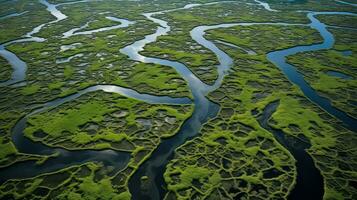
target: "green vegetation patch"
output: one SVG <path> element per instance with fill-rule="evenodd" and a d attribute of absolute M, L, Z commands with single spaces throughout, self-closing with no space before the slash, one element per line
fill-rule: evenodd
<path fill-rule="evenodd" d="M 332 49 L 313 52 L 300 53 L 289 57 L 288 61 L 296 66 L 300 73 L 304 75 L 306 81 L 321 95 L 331 100 L 332 104 L 352 116 L 356 116 L 357 112 L 356 101 L 357 96 L 355 90 L 357 86 L 357 75 L 356 71 L 357 67 L 357 59 L 355 55 L 357 54 L 356 41 L 356 37 L 353 30 L 331 29 L 331 31 L 336 39 L 336 43 Z M 340 16 L 334 16 L 334 18 L 338 18 Z"/>
<path fill-rule="evenodd" d="M 289 193 L 294 186 L 296 178 L 295 162 L 291 154 L 278 143 L 273 134 L 261 128 L 257 122 L 263 110 L 270 102 L 280 101 L 279 107 L 269 122 L 269 126 L 280 129 L 286 134 L 300 139 L 305 137 L 306 142 L 311 143 L 311 147 L 307 150 L 324 178 L 325 199 L 352 198 L 355 194 L 353 187 L 356 172 L 351 166 L 355 165 L 355 160 L 348 159 L 357 154 L 353 147 L 356 140 L 355 134 L 341 126 L 335 119 L 303 97 L 299 89 L 291 84 L 278 69 L 266 60 L 265 55 L 272 50 L 287 48 L 300 44 L 316 43 L 321 40 L 316 31 L 303 27 L 258 26 L 249 27 L 238 27 L 210 31 L 207 37 L 212 41 L 218 39 L 246 49 L 253 50 L 258 55 L 250 54 L 240 49 L 217 43 L 222 48 L 234 58 L 235 64 L 231 72 L 225 78 L 223 85 L 216 91 L 210 94 L 210 98 L 221 105 L 221 110 L 216 119 L 211 120 L 202 128 L 200 136 L 176 149 L 175 157 L 169 164 L 165 173 L 165 179 L 169 192 L 165 198 L 188 199 L 200 198 L 211 199 L 286 199 Z M 185 168 L 197 168 L 203 173 L 202 177 L 211 176 L 216 173 L 220 174 L 219 184 L 210 186 L 208 178 L 202 179 L 184 175 Z M 259 29 L 272 31 L 278 34 L 266 34 Z M 182 189 L 177 190 L 177 186 Z"/>
<path fill-rule="evenodd" d="M 93 148 L 97 149 L 114 148 L 129 150 L 135 149 L 135 143 L 139 132 L 153 132 L 163 137 L 167 137 L 175 134 L 175 130 L 179 128 L 181 123 L 190 115 L 189 106 L 150 105 L 136 100 L 116 95 L 112 98 L 109 93 L 100 92 L 85 95 L 79 99 L 72 102 L 63 104 L 58 107 L 42 113 L 29 117 L 28 122 L 28 126 L 25 130 L 25 135 L 37 141 L 42 141 L 50 145 L 61 146 L 71 149 L 84 148 Z"/>
<path fill-rule="evenodd" d="M 22 94 L 25 95 L 30 95 L 35 94 L 38 90 L 39 92 L 40 86 L 38 85 L 35 84 L 27 86 L 22 89 Z"/>
<path fill-rule="evenodd" d="M 13 144 L 11 142 L 7 142 L 3 141 L 5 139 L 1 138 L 0 139 L 0 160 L 2 160 L 7 157 L 11 155 L 13 155 L 17 153 L 17 151 Z"/>
<path fill-rule="evenodd" d="M 66 110 L 62 113 L 59 113 L 54 115 L 51 113 L 47 113 L 40 115 L 36 116 L 36 118 L 31 118 L 27 121 L 35 127 L 30 128 L 30 127 L 25 130 L 25 134 L 28 136 L 33 136 L 33 133 L 38 130 L 41 130 L 53 137 L 59 137 L 65 132 L 75 133 L 79 128 L 79 126 L 84 124 L 88 122 L 93 122 L 100 123 L 103 119 L 103 115 L 111 110 L 104 104 L 101 102 L 93 101 L 80 105 L 78 109 L 70 109 Z"/>

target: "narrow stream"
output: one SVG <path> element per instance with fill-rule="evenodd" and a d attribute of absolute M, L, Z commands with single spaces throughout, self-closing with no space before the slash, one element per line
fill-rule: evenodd
<path fill-rule="evenodd" d="M 343 73 L 342 72 L 334 71 L 329 70 L 329 71 L 326 72 L 327 75 L 343 79 L 348 80 L 352 80 L 353 78 L 353 77 Z"/>
<path fill-rule="evenodd" d="M 290 152 L 293 156 L 296 161 L 296 167 L 297 171 L 296 184 L 291 192 L 288 197 L 289 200 L 295 200 L 310 199 L 319 200 L 323 198 L 324 193 L 324 189 L 323 178 L 319 171 L 316 167 L 312 157 L 305 151 L 312 146 L 308 143 L 306 138 L 300 139 L 291 136 L 289 137 L 281 130 L 272 128 L 269 124 L 269 120 L 274 112 L 275 112 L 280 102 L 276 101 L 267 105 L 264 109 L 262 114 L 258 117 L 258 121 L 261 126 L 268 131 L 272 133 L 276 140 Z"/>
<path fill-rule="evenodd" d="M 256 55 L 258 54 L 254 51 L 250 49 L 245 49 L 247 48 L 240 47 L 236 45 L 229 43 L 219 40 L 215 40 L 216 43 L 222 44 L 226 46 L 242 50 L 243 51 L 249 55 Z"/>
<path fill-rule="evenodd" d="M 255 2 L 259 4 L 259 5 L 264 7 L 264 9 L 266 9 L 268 11 L 275 12 L 279 12 L 276 10 L 271 8 L 269 4 L 265 2 L 263 2 L 259 0 L 254 0 Z"/>
<path fill-rule="evenodd" d="M 106 19 L 116 22 L 117 22 L 121 23 L 118 25 L 107 27 L 91 30 L 79 32 L 77 32 L 89 26 L 89 22 L 82 26 L 78 28 L 74 28 L 64 33 L 63 34 L 63 38 L 68 38 L 72 36 L 81 35 L 89 35 L 95 33 L 112 30 L 122 28 L 128 27 L 130 25 L 134 24 L 135 22 L 124 19 L 122 19 L 114 17 L 106 17 Z"/>
<path fill-rule="evenodd" d="M 24 11 L 20 13 L 14 13 L 3 16 L 0 17 L 0 20 L 2 20 L 14 17 L 20 16 L 29 12 L 30 11 Z"/>
<path fill-rule="evenodd" d="M 357 5 L 356 3 L 352 3 L 339 0 L 334 0 L 339 3 L 348 5 L 356 7 Z"/>
<path fill-rule="evenodd" d="M 173 151 L 187 140 L 195 136 L 201 128 L 202 121 L 194 119 L 199 116 L 204 120 L 209 119 L 216 115 L 216 108 L 213 107 L 215 112 L 201 112 L 202 108 L 201 106 L 206 104 L 208 100 L 201 96 L 198 92 L 210 92 L 220 87 L 224 76 L 232 65 L 232 59 L 224 52 L 215 46 L 213 42 L 207 41 L 204 37 L 205 31 L 217 28 L 224 28 L 241 25 L 244 26 L 265 24 L 266 25 L 295 25 L 304 26 L 300 24 L 272 23 L 235 23 L 231 24 L 222 24 L 211 26 L 201 26 L 194 28 L 191 32 L 191 38 L 201 45 L 211 50 L 217 57 L 219 62 L 218 71 L 219 76 L 214 85 L 204 87 L 199 91 L 194 91 L 197 89 L 189 84 L 195 99 L 194 103 L 196 107 L 192 118 L 188 119 L 177 135 L 169 139 L 164 140 L 153 153 L 148 160 L 143 163 L 129 181 L 129 188 L 132 195 L 133 199 L 162 199 L 165 194 L 165 183 L 163 177 L 166 165 L 173 157 Z M 306 181 L 312 180 L 317 185 L 311 188 L 317 189 L 312 196 L 317 197 L 316 199 L 322 199 L 323 193 L 323 179 L 319 172 L 313 164 L 312 158 L 303 150 L 309 146 L 299 148 L 288 145 L 292 153 L 298 161 L 297 164 L 299 180 L 289 198 L 292 199 L 304 199 L 306 191 L 312 191 Z M 136 52 L 130 52 L 129 56 L 131 59 L 143 62 L 151 62 L 171 66 L 173 64 L 175 69 L 190 83 L 190 77 L 185 77 L 185 71 L 180 71 L 181 63 L 178 67 L 175 62 L 173 63 L 164 61 L 154 58 L 147 58 L 138 54 L 146 44 L 145 41 L 139 41 L 140 45 L 133 45 Z M 166 35 L 165 29 L 168 31 L 167 22 L 152 17 L 152 14 L 147 15 L 147 18 L 161 25 L 156 32 L 162 31 Z M 149 176 L 148 184 L 142 187 L 141 176 Z M 310 51 L 311 49 L 302 48 L 299 50 Z M 272 52 L 274 56 L 280 56 L 280 53 L 276 53 Z M 344 123 L 348 124 L 348 121 L 341 119 Z M 155 40 L 151 35 L 147 37 Z M 318 29 L 319 32 L 323 32 L 323 29 Z M 310 19 L 311 13 L 307 13 Z M 187 129 L 190 125 L 193 129 Z M 125 54 L 125 51 L 120 51 Z M 322 102 L 315 102 L 318 104 Z M 198 106 L 199 111 L 196 110 Z M 298 53 L 299 51 L 294 52 Z"/>
<path fill-rule="evenodd" d="M 61 148 L 55 148 L 49 147 L 39 142 L 35 142 L 24 136 L 24 131 L 26 127 L 27 119 L 33 115 L 44 112 L 76 99 L 85 94 L 96 91 L 101 91 L 120 94 L 127 97 L 132 98 L 153 104 L 173 104 L 178 105 L 187 104 L 191 104 L 191 100 L 187 98 L 174 98 L 166 96 L 157 96 L 145 94 L 141 94 L 133 90 L 117 86 L 109 85 L 96 85 L 85 89 L 66 97 L 56 99 L 38 106 L 35 110 L 25 116 L 17 122 L 12 131 L 12 140 L 18 151 L 22 153 L 37 155 L 52 155 L 57 153 L 57 156 L 49 158 L 44 164 L 39 165 L 34 161 L 19 162 L 10 166 L 0 170 L 0 183 L 1 183 L 9 179 L 20 178 L 27 178 L 36 176 L 44 173 L 51 172 L 71 166 L 91 161 L 103 162 L 107 166 L 114 166 L 116 171 L 126 166 L 131 156 L 129 153 L 110 150 L 104 150 L 100 151 L 94 150 L 68 150 Z"/>
<path fill-rule="evenodd" d="M 90 0 L 77 1 L 62 3 L 55 5 L 50 3 L 45 0 L 39 0 L 40 3 L 46 6 L 46 10 L 48 10 L 56 19 L 52 21 L 39 25 L 29 32 L 25 34 L 22 38 L 14 40 L 1 44 L 0 45 L 0 56 L 7 60 L 13 69 L 13 72 L 10 79 L 6 81 L 0 81 L 0 87 L 8 86 L 20 82 L 25 81 L 26 78 L 27 64 L 23 61 L 16 55 L 10 51 L 6 49 L 6 45 L 7 46 L 18 43 L 29 42 L 43 42 L 46 40 L 43 38 L 32 36 L 35 34 L 41 32 L 42 28 L 50 24 L 54 24 L 67 18 L 67 16 L 57 9 L 58 6 L 86 2 Z"/>
<path fill-rule="evenodd" d="M 138 62 L 158 64 L 174 68 L 187 83 L 194 97 L 194 110 L 192 116 L 186 120 L 176 135 L 167 139 L 163 139 L 158 147 L 133 175 L 129 181 L 129 188 L 133 199 L 162 199 L 165 194 L 165 184 L 163 176 L 167 163 L 173 158 L 175 149 L 188 140 L 196 136 L 204 123 L 218 114 L 220 106 L 206 99 L 207 94 L 220 87 L 225 76 L 233 64 L 232 58 L 210 41 L 204 38 L 205 32 L 212 29 L 240 26 L 262 25 L 299 26 L 307 26 L 302 24 L 272 23 L 234 23 L 195 27 L 190 33 L 192 39 L 215 54 L 219 62 L 217 67 L 218 77 L 213 85 L 207 85 L 192 73 L 187 66 L 179 62 L 144 56 L 140 54 L 146 45 L 156 41 L 159 36 L 166 35 L 171 29 L 167 22 L 153 16 L 178 10 L 220 3 L 225 3 L 233 1 L 223 1 L 204 4 L 189 4 L 182 8 L 143 14 L 148 20 L 158 24 L 156 32 L 120 50 L 121 53 Z M 68 97 L 55 99 L 40 106 L 17 122 L 13 129 L 12 139 L 19 152 L 23 153 L 43 155 L 51 155 L 58 152 L 58 156 L 50 158 L 41 165 L 36 165 L 34 161 L 20 162 L 0 170 L 0 182 L 15 178 L 26 178 L 61 169 L 65 167 L 90 161 L 100 161 L 107 165 L 113 165 L 118 170 L 125 166 L 130 158 L 130 154 L 111 150 L 99 151 L 90 150 L 70 151 L 59 148 L 52 148 L 24 137 L 23 131 L 25 128 L 28 117 L 48 110 L 77 98 L 86 93 L 101 90 L 108 92 L 112 92 L 153 104 L 189 104 L 193 102 L 186 98 L 172 98 L 165 96 L 157 96 L 137 93 L 133 90 L 111 85 L 97 85 L 85 89 Z M 320 32 L 324 39 L 324 43 L 310 46 L 299 46 L 288 49 L 272 52 L 267 55 L 268 59 L 283 71 L 290 81 L 298 85 L 309 99 L 346 124 L 355 131 L 357 125 L 356 120 L 350 117 L 345 113 L 334 108 L 327 99 L 320 97 L 303 79 L 302 75 L 298 73 L 294 67 L 286 62 L 286 57 L 300 52 L 312 51 L 331 48 L 334 42 L 332 34 L 327 31 L 325 25 L 318 21 L 314 16 L 318 14 L 351 14 L 347 13 L 331 12 L 325 13 L 308 12 L 307 16 L 312 22 L 310 26 Z M 272 129 L 268 124 L 268 120 L 276 108 L 277 103 L 267 106 L 260 121 L 263 127 L 272 132 L 279 142 L 288 149 L 297 161 L 298 178 L 297 184 L 291 194 L 291 199 L 304 199 L 304 192 L 310 191 L 309 186 L 313 183 L 315 199 L 321 199 L 323 195 L 323 181 L 319 172 L 313 164 L 311 157 L 305 151 L 310 145 L 296 142 L 300 145 L 295 146 L 287 142 L 283 133 Z M 25 80 L 26 64 L 15 55 L 5 49 L 7 43 L 0 46 L 0 55 L 7 59 L 14 68 L 14 72 L 11 80 L 0 84 L 8 85 Z M 43 26 L 50 23 L 54 23 L 67 17 L 56 9 L 56 5 L 50 4 L 44 0 L 40 0 L 57 19 L 57 20 L 40 25 L 21 39 L 12 41 L 14 43 L 28 41 L 43 41 L 43 38 L 36 38 L 31 35 L 40 31 Z M 150 184 L 143 191 L 141 179 L 144 175 L 149 177 Z M 63 3 L 70 4 L 86 1 Z M 78 29 L 70 34 L 75 34 Z"/>
<path fill-rule="evenodd" d="M 142 62 L 152 62 L 163 65 L 171 66 L 177 70 L 180 75 L 184 77 L 188 82 L 194 97 L 195 110 L 191 118 L 186 121 L 179 132 L 174 136 L 168 139 L 164 139 L 150 157 L 139 168 L 129 181 L 129 188 L 133 199 L 163 199 L 165 192 L 165 183 L 163 176 L 167 163 L 174 157 L 174 150 L 188 140 L 196 136 L 204 123 L 218 114 L 219 106 L 208 100 L 204 95 L 219 88 L 222 83 L 223 79 L 233 64 L 233 59 L 223 51 L 218 48 L 213 42 L 209 41 L 204 38 L 206 31 L 214 29 L 225 28 L 236 26 L 269 25 L 292 26 L 307 26 L 302 24 L 274 23 L 233 23 L 205 26 L 199 26 L 194 28 L 190 33 L 192 39 L 215 54 L 220 64 L 217 66 L 218 74 L 218 78 L 212 86 L 203 85 L 199 85 L 198 78 L 193 75 L 183 64 L 156 58 L 148 58 L 138 54 L 148 42 L 155 41 L 158 33 L 166 33 L 163 31 L 160 32 L 160 28 L 164 28 L 169 29 L 166 22 L 152 17 L 152 14 L 149 14 L 150 20 L 154 21 L 161 25 L 158 29 L 155 37 L 147 36 L 150 40 L 139 41 L 130 46 L 123 49 L 137 50 L 136 52 L 120 50 L 125 54 L 128 52 L 130 58 Z M 149 184 L 144 185 L 141 181 L 141 176 L 149 176 Z"/>
<path fill-rule="evenodd" d="M 308 12 L 307 16 L 311 21 L 310 27 L 318 31 L 323 39 L 323 43 L 319 44 L 310 45 L 302 46 L 296 46 L 292 48 L 271 52 L 267 55 L 267 59 L 279 68 L 291 82 L 297 85 L 308 99 L 309 99 L 314 103 L 319 106 L 330 114 L 335 117 L 341 121 L 350 129 L 357 132 L 357 120 L 344 112 L 338 109 L 332 105 L 330 100 L 319 95 L 304 79 L 303 75 L 299 73 L 295 67 L 287 62 L 286 59 L 289 56 L 304 52 L 330 49 L 333 47 L 335 40 L 333 35 L 327 30 L 326 25 L 321 22 L 314 17 L 317 15 L 346 15 L 357 16 L 357 14 L 350 13 L 344 12 Z"/>

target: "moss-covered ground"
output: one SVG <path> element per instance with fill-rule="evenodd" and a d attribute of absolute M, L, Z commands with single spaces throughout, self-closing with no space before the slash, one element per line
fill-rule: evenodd
<path fill-rule="evenodd" d="M 130 193 L 120 190 L 120 185 L 113 185 L 113 178 L 104 175 L 109 169 L 97 163 L 88 163 L 81 165 L 75 166 L 64 169 L 57 172 L 41 175 L 35 178 L 28 180 L 16 180 L 10 181 L 5 185 L 0 188 L 2 197 L 4 199 L 57 199 L 61 200 L 70 199 L 68 200 L 85 199 L 91 200 L 98 199 L 110 199 L 123 200 L 130 199 Z M 118 175 L 119 176 L 124 172 L 119 172 Z"/>
<path fill-rule="evenodd" d="M 175 96 L 189 96 L 188 88 L 181 77 L 174 70 L 170 68 L 154 65 L 145 65 L 136 63 L 127 59 L 124 55 L 120 54 L 119 50 L 150 33 L 154 27 L 152 24 L 145 21 L 143 16 L 140 16 L 142 10 L 134 10 L 129 14 L 124 10 L 134 9 L 135 5 L 130 4 L 124 5 L 112 5 L 113 3 L 93 3 L 82 3 L 74 4 L 70 6 L 59 6 L 63 13 L 71 17 L 63 21 L 47 26 L 36 35 L 48 39 L 44 42 L 40 43 L 19 43 L 8 46 L 7 49 L 15 53 L 28 64 L 28 71 L 27 75 L 28 87 L 33 83 L 39 86 L 38 94 L 43 94 L 43 96 L 37 95 L 45 100 L 56 96 L 65 96 L 72 93 L 89 86 L 97 84 L 113 84 L 131 88 L 140 92 L 155 94 Z M 66 38 L 62 38 L 62 34 L 70 29 L 79 27 L 78 24 L 84 24 L 94 18 L 101 22 L 87 28 L 92 30 L 97 28 L 111 26 L 113 22 L 104 18 L 106 16 L 113 16 L 121 18 L 127 18 L 136 22 L 127 28 L 117 29 L 95 33 L 88 35 L 79 35 Z M 91 9 L 90 15 L 82 10 Z M 136 76 L 139 70 L 142 76 Z M 160 75 L 154 72 L 160 71 Z M 72 57 L 71 60 L 65 60 Z"/>
<path fill-rule="evenodd" d="M 238 1 L 233 3 L 231 2 L 214 4 L 200 7 L 193 8 L 188 10 L 180 10 L 173 12 L 166 13 L 162 15 L 157 15 L 162 19 L 168 21 L 171 28 L 170 34 L 158 38 L 157 42 L 150 44 L 146 46 L 143 55 L 157 57 L 172 60 L 176 60 L 184 64 L 197 76 L 203 81 L 208 84 L 213 84 L 217 77 L 217 73 L 216 66 L 218 62 L 213 53 L 194 42 L 190 35 L 190 31 L 196 26 L 212 24 L 244 22 L 277 22 L 306 23 L 308 22 L 303 13 L 289 12 L 289 14 L 281 16 L 274 15 L 267 11 L 258 9 L 254 6 L 248 4 L 244 1 Z"/>
<path fill-rule="evenodd" d="M 155 30 L 155 26 L 140 15 L 146 9 L 158 9 L 150 3 L 146 3 L 142 8 L 131 2 L 119 4 L 113 1 L 97 3 L 91 2 L 56 7 L 67 15 L 67 19 L 44 27 L 36 36 L 46 38 L 42 43 L 31 42 L 15 44 L 5 47 L 27 63 L 28 67 L 25 86 L 1 88 L 0 143 L 0 166 L 5 167 L 17 162 L 32 160 L 43 161 L 44 157 L 19 153 L 11 141 L 11 131 L 16 122 L 38 104 L 74 93 L 80 90 L 96 84 L 111 84 L 131 88 L 143 93 L 176 97 L 190 96 L 186 83 L 173 69 L 163 66 L 137 63 L 129 60 L 118 51 L 122 48 Z M 94 149 L 98 150 L 105 149 L 128 152 L 133 157 L 124 169 L 111 177 L 107 177 L 111 168 L 97 163 L 85 164 L 27 180 L 14 180 L 3 185 L 0 194 L 0 199 L 28 199 L 41 198 L 78 199 L 80 194 L 85 199 L 113 199 L 128 199 L 131 195 L 127 192 L 126 183 L 129 176 L 160 142 L 160 138 L 174 135 L 183 122 L 191 113 L 191 106 L 159 105 L 152 105 L 118 95 L 95 91 L 56 108 L 30 117 L 24 134 L 33 140 L 49 145 L 73 150 Z M 39 25 L 55 19 L 43 6 L 36 1 L 20 1 L 14 7 L 12 2 L 1 2 L 1 16 L 17 12 L 29 11 L 23 15 L 6 19 L 0 21 L 1 30 L 8 30 L 0 33 L 1 43 L 19 38 Z M 106 15 L 129 19 L 136 22 L 127 28 L 119 29 L 88 35 L 84 35 L 62 38 L 62 33 L 91 21 L 85 31 L 119 24 L 106 19 Z M 1 57 L 1 82 L 10 78 L 12 70 L 8 62 Z M 71 56 L 75 57 L 67 62 L 60 62 Z M 163 8 L 172 6 L 166 3 Z M 74 175 L 78 172 L 85 175 Z"/>
<path fill-rule="evenodd" d="M 296 138 L 304 138 L 312 146 L 307 150 L 324 179 L 324 199 L 357 199 L 356 147 L 357 138 L 355 133 L 347 129 L 338 121 L 304 97 L 297 87 L 292 85 L 277 68 L 266 59 L 266 53 L 299 45 L 320 43 L 322 39 L 316 31 L 307 26 L 249 25 L 208 31 L 205 37 L 230 55 L 234 61 L 234 65 L 218 90 L 209 94 L 209 98 L 221 106 L 218 116 L 205 124 L 197 137 L 180 146 L 175 152 L 174 159 L 170 161 L 164 175 L 167 190 L 166 199 L 286 199 L 296 183 L 296 164 L 292 155 L 276 139 L 273 134 L 261 127 L 257 120 L 269 103 L 279 100 L 279 106 L 270 120 L 270 126 Z M 13 87 L 0 87 L 0 169 L 22 161 L 35 160 L 40 165 L 44 163 L 47 157 L 19 153 L 11 140 L 12 129 L 17 121 L 30 112 L 39 104 L 70 95 L 90 86 L 101 84 L 111 84 L 129 88 L 142 93 L 175 97 L 191 97 L 188 86 L 174 69 L 164 66 L 135 62 L 120 53 L 120 49 L 154 32 L 158 25 L 144 17 L 142 13 L 182 7 L 188 3 L 207 3 L 215 0 L 184 1 L 180 0 L 158 1 L 97 1 L 57 6 L 69 18 L 46 26 L 34 36 L 46 38 L 44 42 L 17 43 L 6 47 L 27 63 L 26 83 Z M 30 116 L 26 125 L 25 136 L 49 146 L 79 151 L 87 149 L 98 150 L 110 149 L 130 154 L 130 160 L 124 168 L 114 174 L 113 167 L 97 162 L 88 162 L 26 179 L 10 180 L 0 185 L 0 199 L 131 199 L 128 187 L 129 179 L 160 143 L 162 138 L 174 136 L 182 124 L 191 114 L 193 106 L 150 104 L 116 94 L 101 92 L 91 92 L 55 108 Z M 278 22 L 304 24 L 310 23 L 305 13 L 295 10 L 336 11 L 356 12 L 355 8 L 332 0 L 322 2 L 314 1 L 269 1 L 271 7 L 281 12 L 270 12 L 250 0 L 215 4 L 162 14 L 155 17 L 168 21 L 172 31 L 145 47 L 143 55 L 177 61 L 184 64 L 205 83 L 212 84 L 217 77 L 217 59 L 213 53 L 194 42 L 189 33 L 195 26 L 243 22 Z M 306 81 L 322 95 L 330 99 L 334 105 L 352 116 L 356 116 L 356 73 L 354 17 L 321 16 L 316 17 L 328 25 L 336 40 L 333 49 L 294 55 L 287 59 L 304 75 Z M 0 37 L 0 43 L 18 39 L 39 25 L 56 19 L 37 0 L 0 1 L 0 16 L 16 13 L 27 12 L 21 15 L 0 20 Z M 81 35 L 63 38 L 63 32 L 89 24 L 82 32 L 118 24 L 105 18 L 108 16 L 127 19 L 136 22 L 128 27 L 86 35 Z M 4 81 L 10 78 L 12 70 L 6 60 L 0 58 L 0 80 Z M 344 78 L 331 75 L 330 70 L 348 76 Z M 64 3 L 68 0 L 52 0 L 51 3 Z M 217 41 L 230 43 L 237 47 L 223 44 Z M 341 26 L 346 28 L 340 29 L 331 26 Z"/>
<path fill-rule="evenodd" d="M 141 147 L 141 144 L 149 144 L 158 145 L 160 137 L 166 137 L 174 134 L 181 124 L 190 114 L 190 106 L 152 105 L 118 95 L 101 92 L 87 94 L 75 100 L 43 113 L 32 116 L 27 120 L 29 125 L 25 130 L 25 135 L 36 141 L 40 141 L 51 146 L 57 146 L 69 149 L 94 149 L 111 148 L 124 151 L 135 151 L 136 147 Z"/>
<path fill-rule="evenodd" d="M 48 22 L 48 19 L 52 18 L 51 14 L 45 10 L 45 6 L 34 0 L 21 0 L 16 2 L 10 1 L 1 1 L 0 16 L 4 16 L 15 13 L 19 13 L 26 12 L 20 16 L 15 17 L 7 18 L 0 20 L 0 29 L 7 31 L 2 31 L 0 35 L 0 44 L 16 39 L 31 31 L 35 27 L 41 24 Z M 29 19 L 31 19 L 31 23 L 28 23 Z"/>
<path fill-rule="evenodd" d="M 265 56 L 270 51 L 292 47 L 296 45 L 309 44 L 322 42 L 317 32 L 305 27 L 258 26 L 238 27 L 210 31 L 206 36 L 210 41 L 221 40 L 243 48 L 253 50 L 258 55 L 250 55 L 240 49 L 220 44 L 216 44 L 235 59 L 235 63 L 231 73 L 226 76 L 221 88 L 210 94 L 210 98 L 221 105 L 221 111 L 217 117 L 206 124 L 202 130 L 199 137 L 183 145 L 176 150 L 175 159 L 170 162 L 165 173 L 168 192 L 166 199 L 285 199 L 295 183 L 296 171 L 294 160 L 289 152 L 277 143 L 272 134 L 261 128 L 257 120 L 265 106 L 274 101 L 280 100 L 280 105 L 270 121 L 272 127 L 283 130 L 287 134 L 300 138 L 303 134 L 311 145 L 308 151 L 324 179 L 324 199 L 337 199 L 354 198 L 356 195 L 354 187 L 356 174 L 352 166 L 356 165 L 354 146 L 356 139 L 355 134 L 341 126 L 337 121 L 306 99 L 296 87 L 291 85 L 278 69 L 266 60 Z M 270 35 L 260 30 L 269 30 Z"/>
<path fill-rule="evenodd" d="M 339 29 L 331 28 L 331 32 L 335 35 L 336 43 L 332 49 L 323 51 L 302 53 L 289 57 L 288 61 L 296 66 L 299 71 L 305 76 L 310 85 L 322 95 L 332 100 L 332 103 L 338 108 L 348 113 L 352 116 L 357 116 L 357 100 L 356 102 L 357 94 L 355 89 L 357 86 L 357 76 L 356 72 L 357 68 L 357 59 L 355 55 L 357 54 L 356 43 L 356 37 L 353 30 L 345 29 Z"/>
<path fill-rule="evenodd" d="M 10 78 L 11 77 L 12 69 L 11 65 L 9 64 L 8 63 L 5 59 L 1 57 L 0 60 L 0 65 L 2 66 L 0 70 L 1 70 L 0 73 L 0 80 L 6 80 Z"/>
<path fill-rule="evenodd" d="M 66 199 L 77 198 L 96 199 L 126 198 L 129 194 L 126 187 L 127 179 L 138 165 L 145 160 L 160 142 L 161 138 L 171 136 L 175 134 L 183 122 L 191 113 L 191 106 L 169 105 L 152 105 L 118 95 L 101 92 L 87 94 L 75 100 L 48 111 L 29 117 L 25 135 L 35 141 L 39 141 L 49 146 L 60 147 L 72 150 L 97 149 L 110 149 L 131 153 L 131 159 L 123 170 L 113 175 L 109 176 L 112 170 L 110 166 L 101 166 L 100 162 L 70 168 L 26 180 L 16 180 L 8 182 L 2 186 L 1 198 L 34 198 L 34 197 Z M 17 152 L 12 143 L 3 143 L 0 147 L 2 149 L 1 158 L 4 163 L 9 163 L 12 155 L 16 156 Z M 18 161 L 22 160 L 18 156 Z"/>

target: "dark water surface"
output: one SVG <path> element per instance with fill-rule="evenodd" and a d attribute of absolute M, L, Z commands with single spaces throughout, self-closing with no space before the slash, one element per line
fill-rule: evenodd
<path fill-rule="evenodd" d="M 219 105 L 208 100 L 206 95 L 220 87 L 225 76 L 233 64 L 233 59 L 213 43 L 204 38 L 206 30 L 237 26 L 268 25 L 291 26 L 307 26 L 300 24 L 274 23 L 234 23 L 205 26 L 198 26 L 190 32 L 192 39 L 214 53 L 219 61 L 218 69 L 218 77 L 213 85 L 207 85 L 192 73 L 188 67 L 179 62 L 156 58 L 143 56 L 139 53 L 148 44 L 156 41 L 159 36 L 168 34 L 171 28 L 166 21 L 153 17 L 157 15 L 173 11 L 220 3 L 227 3 L 231 1 L 224 1 L 205 4 L 189 4 L 182 8 L 143 14 L 148 20 L 158 24 L 156 32 L 120 50 L 121 53 L 126 55 L 131 59 L 139 62 L 160 64 L 175 69 L 188 84 L 194 98 L 193 102 L 186 98 L 172 98 L 165 96 L 160 96 L 141 94 L 133 90 L 113 85 L 98 85 L 90 87 L 64 98 L 59 98 L 41 105 L 35 110 L 18 121 L 13 129 L 12 139 L 17 149 L 22 153 L 42 155 L 50 155 L 58 152 L 57 157 L 52 157 L 39 166 L 33 161 L 20 162 L 0 170 L 0 182 L 15 178 L 26 178 L 35 176 L 43 173 L 55 171 L 66 167 L 91 161 L 99 161 L 105 164 L 114 166 L 117 171 L 127 165 L 131 154 L 110 150 L 98 151 L 92 150 L 70 151 L 59 148 L 52 148 L 25 138 L 23 133 L 28 117 L 71 101 L 86 93 L 100 90 L 119 94 L 154 104 L 194 104 L 194 110 L 192 116 L 184 122 L 177 134 L 171 138 L 163 139 L 158 147 L 146 161 L 142 164 L 129 181 L 129 188 L 133 199 L 162 199 L 165 194 L 165 184 L 163 176 L 167 163 L 173 158 L 175 149 L 197 135 L 205 122 L 215 117 L 219 111 Z M 319 96 L 315 90 L 311 88 L 294 66 L 286 63 L 286 57 L 302 52 L 330 49 L 334 43 L 334 37 L 326 28 L 326 26 L 315 18 L 316 15 L 355 15 L 350 13 L 338 12 L 307 12 L 307 16 L 311 21 L 310 27 L 317 30 L 324 39 L 324 43 L 304 46 L 296 46 L 292 48 L 270 52 L 266 57 L 281 70 L 290 81 L 298 86 L 308 99 L 338 119 L 350 129 L 356 131 L 357 127 L 356 119 L 333 107 L 328 99 Z M 323 180 L 311 157 L 306 151 L 311 145 L 295 138 L 287 138 L 282 131 L 273 129 L 268 124 L 268 120 L 277 107 L 278 102 L 273 102 L 267 106 L 259 120 L 262 127 L 271 132 L 274 136 L 294 157 L 297 161 L 297 183 L 288 199 L 322 199 L 323 193 Z M 2 82 L 0 86 L 8 85 L 25 80 L 26 68 L 26 63 L 4 48 L 9 44 L 2 44 L 0 48 L 0 54 L 10 62 L 14 69 L 12 79 L 6 82 Z M 40 0 L 56 18 L 56 20 L 39 26 L 34 29 L 23 38 L 12 42 L 43 41 L 43 38 L 32 37 L 32 34 L 39 32 L 43 26 L 60 21 L 67 17 L 55 8 L 59 5 L 50 4 L 46 1 Z M 123 24 L 114 28 L 124 27 L 134 23 L 123 19 L 111 18 Z M 270 5 L 260 1 L 256 1 L 268 11 L 277 12 L 269 6 Z M 149 176 L 148 184 L 144 185 L 141 180 L 141 176 Z M 65 33 L 64 37 L 70 37 L 75 31 Z"/>

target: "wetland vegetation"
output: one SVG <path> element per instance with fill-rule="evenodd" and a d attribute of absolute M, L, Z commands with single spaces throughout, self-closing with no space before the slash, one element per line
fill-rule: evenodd
<path fill-rule="evenodd" d="M 357 41 L 356 30 L 357 8 L 351 0 L 302 1 L 256 0 L 217 1 L 213 0 L 122 0 L 19 0 L 15 1 L 0 1 L 0 110 L 0 199 L 118 199 L 290 199 L 318 199 L 333 200 L 357 198 L 357 72 Z"/>

